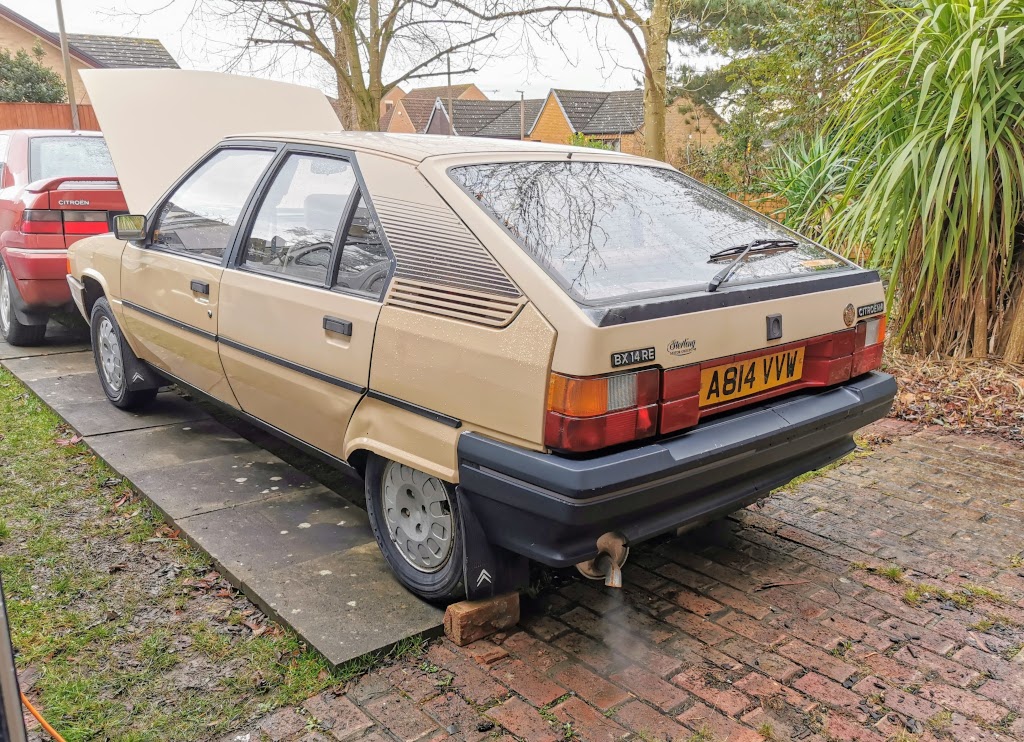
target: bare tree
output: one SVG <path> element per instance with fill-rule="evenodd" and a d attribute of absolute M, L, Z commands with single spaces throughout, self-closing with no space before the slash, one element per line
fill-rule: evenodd
<path fill-rule="evenodd" d="M 266 48 L 290 49 L 309 53 L 327 65 L 336 79 L 339 114 L 347 128 L 377 131 L 381 99 L 396 86 L 446 74 L 446 62 L 455 61 L 454 75 L 477 71 L 472 62 L 487 43 L 494 43 L 497 23 L 469 15 L 444 0 L 201 0 L 202 12 L 243 28 L 245 41 L 241 53 L 255 54 Z"/>
<path fill-rule="evenodd" d="M 704 24 L 704 9 L 712 5 L 698 0 L 567 0 L 562 4 L 533 5 L 534 0 L 485 0 L 481 7 L 472 0 L 448 0 L 452 5 L 481 20 L 494 22 L 515 18 L 540 18 L 545 28 L 550 28 L 555 17 L 579 14 L 606 21 L 615 21 L 628 38 L 637 55 L 644 81 L 644 153 L 649 157 L 666 161 L 666 145 L 665 128 L 667 100 L 667 77 L 670 41 L 678 30 L 679 21 L 691 27 Z"/>

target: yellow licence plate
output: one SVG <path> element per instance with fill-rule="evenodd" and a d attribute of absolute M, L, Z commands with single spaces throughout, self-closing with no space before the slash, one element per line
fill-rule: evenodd
<path fill-rule="evenodd" d="M 715 405 L 761 392 L 801 379 L 803 370 L 804 348 L 799 348 L 730 364 L 726 364 L 702 370 L 701 375 L 700 407 Z"/>

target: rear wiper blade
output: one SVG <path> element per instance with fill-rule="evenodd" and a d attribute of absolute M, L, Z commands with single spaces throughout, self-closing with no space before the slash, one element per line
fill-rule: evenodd
<path fill-rule="evenodd" d="M 737 256 L 728 266 L 716 274 L 708 284 L 707 293 L 715 292 L 721 284 L 728 280 L 734 270 L 747 256 L 753 252 L 767 251 L 781 249 L 793 249 L 798 247 L 798 243 L 791 239 L 758 239 L 746 244 L 732 247 L 714 253 L 709 256 L 709 261 L 736 254 Z"/>

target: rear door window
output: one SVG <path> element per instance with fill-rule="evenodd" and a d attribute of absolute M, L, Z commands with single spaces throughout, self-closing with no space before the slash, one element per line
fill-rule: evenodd
<path fill-rule="evenodd" d="M 66 176 L 112 176 L 116 174 L 105 140 L 101 137 L 89 136 L 65 137 L 32 137 L 29 141 L 29 181 Z"/>
<path fill-rule="evenodd" d="M 356 186 L 356 178 L 351 163 L 342 159 L 301 154 L 290 154 L 278 172 L 260 207 L 245 247 L 241 263 L 249 269 L 288 277 L 307 282 L 326 285 L 335 241 Z"/>
<path fill-rule="evenodd" d="M 676 171 L 664 168 L 622 163 L 566 160 L 477 164 L 450 168 L 449 175 L 580 303 L 599 303 L 645 295 L 652 296 L 701 290 L 729 261 L 708 259 L 712 253 L 759 239 L 789 239 L 799 243 L 794 251 L 751 255 L 736 271 L 727 285 L 832 270 L 849 270 L 853 266 L 825 249 Z"/>

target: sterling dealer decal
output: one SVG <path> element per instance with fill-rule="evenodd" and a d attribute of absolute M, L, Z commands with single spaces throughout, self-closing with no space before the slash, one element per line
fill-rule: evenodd
<path fill-rule="evenodd" d="M 615 353 L 611 354 L 611 364 L 613 368 L 641 363 L 653 362 L 655 359 L 655 350 L 652 346 L 651 348 L 639 349 Z"/>
<path fill-rule="evenodd" d="M 696 347 L 696 341 L 691 339 L 686 338 L 681 340 L 672 340 L 668 345 L 667 350 L 670 355 L 680 356 L 687 355 L 695 351 Z"/>

